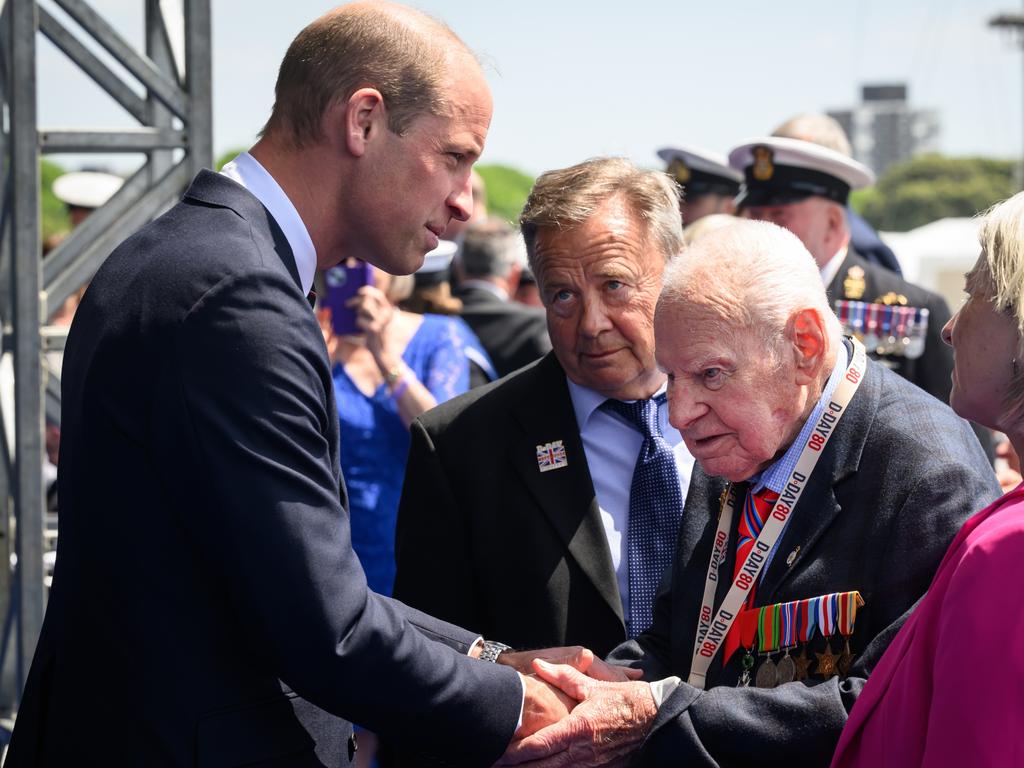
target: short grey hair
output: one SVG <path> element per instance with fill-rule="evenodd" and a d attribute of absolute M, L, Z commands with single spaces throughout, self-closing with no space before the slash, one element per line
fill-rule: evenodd
<path fill-rule="evenodd" d="M 457 260 L 466 278 L 500 277 L 507 278 L 512 269 L 519 262 L 520 244 L 520 235 L 509 225 L 500 219 L 495 218 L 471 225 L 465 235 Z"/>
<path fill-rule="evenodd" d="M 734 224 L 711 232 L 700 238 L 679 257 L 668 264 L 663 275 L 663 287 L 659 303 L 681 303 L 699 305 L 717 318 L 725 329 L 754 331 L 776 363 L 781 362 L 786 325 L 793 312 L 805 309 L 817 310 L 823 319 L 831 348 L 839 344 L 842 334 L 839 322 L 829 305 L 818 267 L 799 239 L 789 231 L 769 222 L 742 220 Z"/>
<path fill-rule="evenodd" d="M 526 246 L 530 266 L 535 275 L 539 273 L 535 259 L 535 243 L 538 231 L 547 229 L 570 230 L 583 224 L 600 208 L 612 199 L 621 199 L 644 230 L 644 234 L 667 261 L 683 249 L 681 218 L 679 214 L 679 189 L 675 181 L 664 172 L 641 169 L 625 158 L 594 158 L 564 169 L 548 171 L 537 179 L 521 214 L 520 223 Z"/>

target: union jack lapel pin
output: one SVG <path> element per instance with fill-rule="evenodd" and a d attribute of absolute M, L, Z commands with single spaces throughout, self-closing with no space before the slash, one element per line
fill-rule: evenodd
<path fill-rule="evenodd" d="M 536 445 L 536 451 L 539 470 L 542 473 L 568 466 L 565 447 L 562 440 L 558 440 L 541 445 Z"/>

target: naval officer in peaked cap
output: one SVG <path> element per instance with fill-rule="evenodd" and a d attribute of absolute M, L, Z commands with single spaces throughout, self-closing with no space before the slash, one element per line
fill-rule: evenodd
<path fill-rule="evenodd" d="M 727 158 L 716 153 L 690 146 L 677 146 L 661 148 L 657 154 L 667 164 L 666 171 L 678 184 L 682 192 L 680 205 L 683 227 L 688 226 L 702 217 L 712 214 L 732 214 L 734 210 L 734 200 L 741 190 L 742 175 L 729 166 Z"/>
<path fill-rule="evenodd" d="M 845 208 L 851 191 L 871 185 L 875 176 L 866 166 L 834 150 L 807 141 L 778 137 L 763 137 L 744 142 L 729 153 L 729 164 L 744 175 L 744 188 L 736 204 L 746 218 L 770 221 L 794 232 L 811 253 L 820 270 L 830 300 L 846 331 L 863 340 L 872 357 L 944 402 L 948 402 L 953 364 L 951 349 L 941 342 L 940 331 L 951 316 L 944 298 L 911 284 L 892 272 L 866 260 L 851 247 Z"/>

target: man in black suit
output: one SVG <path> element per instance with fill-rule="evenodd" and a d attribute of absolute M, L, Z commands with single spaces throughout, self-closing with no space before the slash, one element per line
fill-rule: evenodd
<path fill-rule="evenodd" d="M 551 349 L 544 310 L 510 300 L 518 285 L 521 266 L 518 261 L 519 237 L 500 219 L 490 219 L 472 225 L 467 231 L 454 265 L 458 286 L 455 294 L 463 303 L 461 315 L 477 336 L 493 362 L 498 376 L 504 376 L 540 358 Z"/>
<path fill-rule="evenodd" d="M 451 401 L 415 420 L 397 530 L 395 596 L 411 605 L 523 648 L 581 644 L 601 654 L 648 626 L 655 584 L 671 557 L 692 462 L 679 434 L 669 426 L 663 394 L 666 380 L 654 361 L 652 318 L 664 266 L 682 247 L 676 183 L 662 173 L 639 170 L 625 160 L 599 159 L 540 176 L 523 211 L 522 223 L 530 260 L 544 297 L 554 352 L 510 376 Z M 610 399 L 647 406 L 658 427 L 667 475 L 638 484 L 639 458 L 651 445 L 639 428 L 611 409 Z M 648 509 L 635 506 L 646 493 L 661 500 L 659 509 L 673 516 L 672 523 L 644 522 Z"/>
<path fill-rule="evenodd" d="M 669 378 L 670 417 L 699 463 L 690 488 L 672 572 L 659 590 L 651 631 L 617 648 L 609 658 L 641 668 L 652 687 L 646 700 L 630 685 L 595 682 L 566 667 L 539 666 L 542 675 L 582 702 L 566 720 L 530 737 L 510 753 L 508 764 L 543 757 L 536 768 L 600 766 L 642 748 L 638 764 L 648 766 L 827 766 L 846 717 L 879 657 L 928 585 L 951 539 L 964 520 L 999 494 L 993 473 L 967 425 L 946 406 L 865 356 L 862 345 L 843 338 L 810 256 L 793 235 L 769 223 L 745 222 L 707 234 L 668 267 L 655 318 L 658 362 Z"/>
<path fill-rule="evenodd" d="M 60 545 L 50 600 L 6 765 L 348 765 L 353 758 L 350 718 L 382 734 L 399 733 L 450 763 L 477 766 L 493 763 L 516 730 L 530 730 L 565 711 L 546 689 L 506 668 L 466 657 L 482 651 L 475 635 L 370 593 L 349 541 L 345 495 L 338 468 L 338 426 L 326 349 L 306 296 L 315 272 L 354 255 L 395 273 L 413 272 L 452 219 L 468 217 L 470 167 L 482 151 L 492 111 L 489 91 L 474 57 L 447 27 L 417 12 L 391 4 L 359 3 L 332 11 L 300 32 L 282 62 L 274 110 L 260 141 L 222 174 L 199 173 L 180 204 L 119 246 L 97 273 L 70 330 L 64 367 Z"/>

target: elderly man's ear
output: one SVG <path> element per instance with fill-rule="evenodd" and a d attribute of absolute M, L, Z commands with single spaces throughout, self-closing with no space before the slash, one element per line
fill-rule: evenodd
<path fill-rule="evenodd" d="M 791 315 L 786 328 L 787 339 L 792 343 L 796 373 L 796 384 L 807 385 L 818 382 L 826 357 L 828 344 L 825 324 L 818 310 L 809 308 L 795 312 Z"/>

